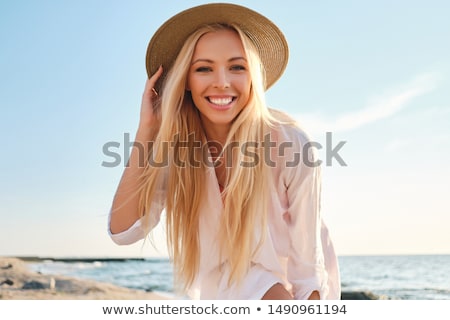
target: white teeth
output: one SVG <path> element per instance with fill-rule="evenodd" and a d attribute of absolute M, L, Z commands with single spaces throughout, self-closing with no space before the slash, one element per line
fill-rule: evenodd
<path fill-rule="evenodd" d="M 222 105 L 227 105 L 233 101 L 232 97 L 228 97 L 226 98 L 209 98 L 209 101 L 214 104 L 224 106 Z"/>

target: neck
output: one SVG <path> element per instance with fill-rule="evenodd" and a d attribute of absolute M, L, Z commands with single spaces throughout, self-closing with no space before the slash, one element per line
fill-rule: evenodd
<path fill-rule="evenodd" d="M 230 125 L 207 125 L 202 121 L 203 122 L 203 126 L 206 136 L 208 142 L 218 142 L 223 146 L 224 146 L 230 130 Z"/>

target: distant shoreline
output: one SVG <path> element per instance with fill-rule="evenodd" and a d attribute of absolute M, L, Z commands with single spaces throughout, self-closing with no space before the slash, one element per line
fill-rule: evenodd
<path fill-rule="evenodd" d="M 169 256 L 159 256 L 137 257 L 115 257 L 85 256 L 87 257 L 79 256 L 13 256 L 0 256 L 0 260 L 2 258 L 12 257 L 20 259 L 24 261 L 31 262 L 36 261 L 38 262 L 47 260 L 65 262 L 93 262 L 97 261 L 102 262 L 112 261 L 116 262 L 125 261 L 139 261 L 165 259 L 169 259 Z M 450 256 L 450 253 L 418 253 L 416 254 L 404 253 L 402 254 L 346 254 L 338 255 L 338 258 L 355 257 L 393 257 L 397 256 L 412 257 L 416 256 L 420 257 L 435 256 Z"/>
<path fill-rule="evenodd" d="M 41 262 L 45 261 L 64 262 L 84 262 L 88 263 L 97 262 L 115 262 L 138 261 L 144 261 L 148 258 L 116 258 L 114 257 L 110 258 L 104 257 L 106 258 L 89 257 L 85 258 L 73 257 L 64 258 L 54 257 L 46 257 L 30 256 L 26 256 L 22 257 L 18 256 L 14 258 L 22 260 L 26 262 Z M 164 259 L 166 258 L 161 258 Z"/>

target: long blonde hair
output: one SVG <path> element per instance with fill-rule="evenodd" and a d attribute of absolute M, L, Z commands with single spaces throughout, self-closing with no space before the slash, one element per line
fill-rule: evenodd
<path fill-rule="evenodd" d="M 205 149 L 198 147 L 198 141 L 203 145 L 207 142 L 198 111 L 194 105 L 190 94 L 185 87 L 188 73 L 196 43 L 203 34 L 228 28 L 236 31 L 240 37 L 247 56 L 252 83 L 249 101 L 233 122 L 223 150 L 230 150 L 225 146 L 234 142 L 255 142 L 260 146 L 268 129 L 275 121 L 266 105 L 264 97 L 265 86 L 264 79 L 264 70 L 253 43 L 237 26 L 218 25 L 205 26 L 196 31 L 186 41 L 164 82 L 159 109 L 160 125 L 150 156 L 157 163 L 168 162 L 168 168 L 156 168 L 148 164 L 141 179 L 140 209 L 143 214 L 148 213 L 159 184 L 164 180 L 166 195 L 166 223 L 168 248 L 175 267 L 175 284 L 181 284 L 180 289 L 185 289 L 192 284 L 199 269 L 199 246 L 200 205 L 205 194 L 206 165 L 203 160 Z M 263 148 L 259 147 L 255 150 L 259 160 L 246 167 L 241 164 L 248 160 L 242 152 L 231 153 L 232 166 L 227 169 L 227 182 L 224 192 L 224 207 L 219 224 L 221 228 L 218 237 L 220 257 L 230 265 L 229 284 L 238 283 L 249 268 L 251 259 L 264 239 L 266 226 L 267 204 L 267 187 L 271 175 L 263 160 Z M 186 143 L 181 148 L 179 142 Z M 190 165 L 179 165 L 183 163 Z"/>

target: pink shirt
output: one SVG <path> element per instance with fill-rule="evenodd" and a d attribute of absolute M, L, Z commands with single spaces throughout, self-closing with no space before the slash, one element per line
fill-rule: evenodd
<path fill-rule="evenodd" d="M 303 131 L 287 126 L 272 131 L 270 142 L 275 146 L 270 149 L 270 163 L 272 163 L 273 183 L 267 186 L 270 190 L 269 209 L 266 239 L 258 253 L 252 260 L 250 270 L 240 285 L 229 287 L 227 283 L 229 271 L 226 264 L 218 258 L 216 239 L 219 217 L 222 210 L 222 200 L 214 168 L 208 168 L 205 199 L 202 204 L 199 235 L 200 239 L 200 265 L 198 274 L 188 293 L 192 299 L 261 299 L 268 289 L 278 282 L 283 284 L 293 294 L 295 299 L 307 299 L 312 292 L 318 290 L 321 299 L 340 299 L 340 278 L 337 258 L 327 228 L 323 222 L 320 213 L 320 191 L 321 185 L 320 166 L 307 166 L 317 160 L 315 153 L 309 149 L 308 158 L 303 157 L 303 147 L 309 140 Z M 117 234 L 110 234 L 114 242 L 123 245 L 130 244 L 142 239 L 146 236 L 141 220 L 137 221 L 127 230 Z M 150 213 L 153 227 L 159 222 L 160 215 L 164 208 L 164 200 L 156 201 Z M 159 199 L 164 199 L 164 190 L 160 190 Z"/>

